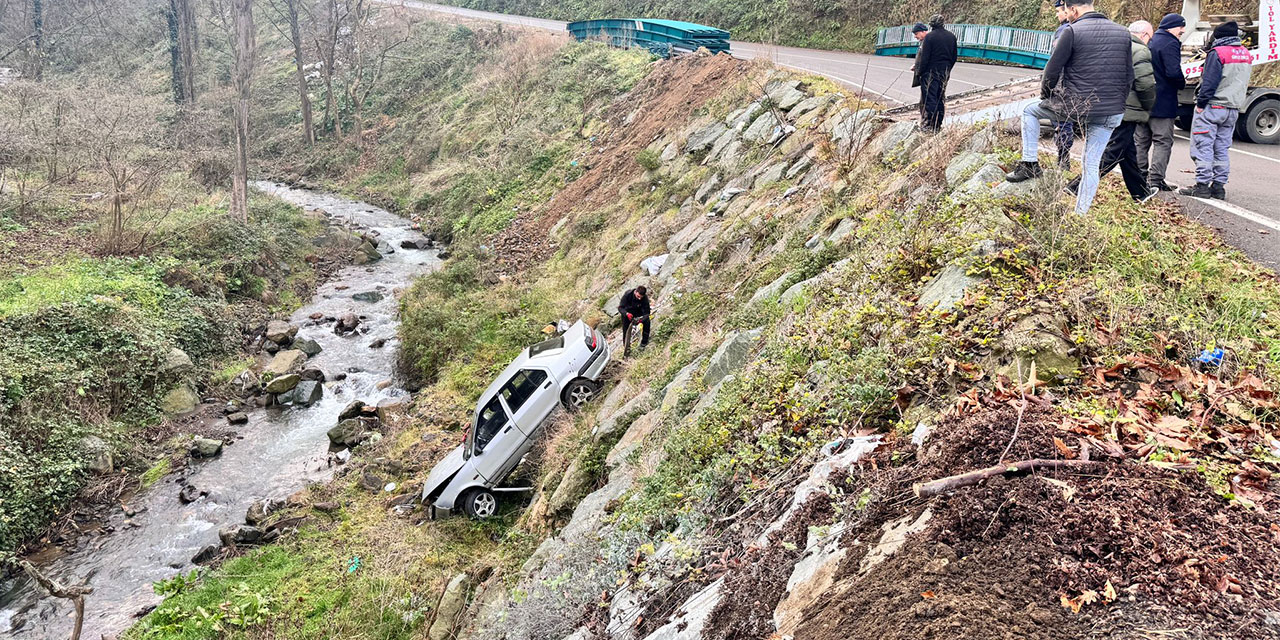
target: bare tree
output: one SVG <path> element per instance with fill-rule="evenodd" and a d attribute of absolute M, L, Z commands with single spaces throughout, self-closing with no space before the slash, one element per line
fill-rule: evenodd
<path fill-rule="evenodd" d="M 304 8 L 300 6 L 303 0 L 274 0 L 273 4 L 288 24 L 288 33 L 286 37 L 294 47 L 295 68 L 300 100 L 300 106 L 303 124 L 303 143 L 310 147 L 315 141 L 311 100 L 310 100 L 304 62 L 304 48 L 300 25 L 300 16 Z"/>
<path fill-rule="evenodd" d="M 253 0 L 232 0 L 233 45 L 235 56 L 233 79 L 236 91 L 236 97 L 233 105 L 235 142 L 235 154 L 232 181 L 232 197 L 230 213 L 234 219 L 248 222 L 247 194 L 250 102 L 255 55 L 255 37 L 252 10 Z"/>
<path fill-rule="evenodd" d="M 412 23 L 405 20 L 398 20 L 390 24 L 373 24 L 373 13 L 365 0 L 355 0 L 349 4 L 348 14 L 351 18 L 350 36 L 346 41 L 346 51 L 345 93 L 352 110 L 357 148 L 364 149 L 364 107 L 382 79 L 387 61 L 393 50 L 407 43 L 411 36 Z"/>
<path fill-rule="evenodd" d="M 493 118 L 501 132 L 507 134 L 517 127 L 535 105 L 531 103 L 539 82 L 550 65 L 548 61 L 559 48 L 560 43 L 550 34 L 530 34 L 526 37 L 511 40 L 503 45 L 492 66 L 487 69 L 482 81 L 483 92 L 493 102 Z"/>
<path fill-rule="evenodd" d="M 44 19 L 43 0 L 32 0 L 31 6 L 32 16 L 32 55 L 31 59 L 32 71 L 32 77 L 38 80 L 42 78 L 43 69 L 44 27 Z"/>
<path fill-rule="evenodd" d="M 169 0 L 169 5 L 165 13 L 168 26 L 174 99 L 176 104 L 189 104 L 195 101 L 194 63 L 196 42 L 194 10 L 189 0 Z"/>
<path fill-rule="evenodd" d="M 130 217 L 147 204 L 155 189 L 170 171 L 172 158 L 164 144 L 166 137 L 155 125 L 160 112 L 158 107 L 150 101 L 133 96 L 115 94 L 108 90 L 91 94 L 93 107 L 75 123 L 75 136 L 83 147 L 92 168 L 98 171 L 108 181 L 110 190 L 109 223 L 106 232 L 105 251 L 114 254 L 128 253 L 131 249 L 127 236 L 127 224 Z"/>
<path fill-rule="evenodd" d="M 340 35 L 343 31 L 343 26 L 349 15 L 346 0 L 323 0 L 323 22 L 320 23 L 315 43 L 316 50 L 322 66 L 322 77 L 325 88 L 325 113 L 324 120 L 326 128 L 332 125 L 336 138 L 341 139 L 343 135 L 340 116 L 334 90 L 334 79 Z"/>

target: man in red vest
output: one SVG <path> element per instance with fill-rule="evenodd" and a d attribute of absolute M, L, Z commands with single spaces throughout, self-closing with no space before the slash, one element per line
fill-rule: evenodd
<path fill-rule="evenodd" d="M 1178 190 L 1180 194 L 1203 198 L 1226 199 L 1225 187 L 1229 172 L 1229 152 L 1236 123 L 1247 94 L 1252 68 L 1252 54 L 1242 44 L 1237 23 L 1227 22 L 1214 29 L 1197 95 L 1196 107 L 1191 130 L 1191 155 L 1196 165 L 1196 185 Z"/>

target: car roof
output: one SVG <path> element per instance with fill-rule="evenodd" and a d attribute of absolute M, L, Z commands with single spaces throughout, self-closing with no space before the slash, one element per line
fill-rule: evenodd
<path fill-rule="evenodd" d="M 541 360 L 552 358 L 562 353 L 564 349 L 552 349 L 533 357 L 529 355 L 530 351 L 529 347 L 525 347 L 515 359 L 499 374 L 494 379 L 481 395 L 478 400 L 473 413 L 477 413 L 497 392 L 503 384 L 513 376 L 519 370 L 531 364 L 537 366 Z M 579 320 L 561 335 L 566 339 L 566 344 L 572 344 L 569 340 L 582 335 L 586 327 L 585 323 Z"/>

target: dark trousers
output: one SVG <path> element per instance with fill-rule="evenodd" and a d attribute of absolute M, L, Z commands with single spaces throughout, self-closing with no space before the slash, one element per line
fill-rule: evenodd
<path fill-rule="evenodd" d="M 633 325 L 638 323 L 642 323 L 641 336 L 641 345 L 647 345 L 649 341 L 650 325 L 649 316 L 637 316 L 631 320 L 627 320 L 624 314 L 622 322 L 623 324 L 624 337 L 631 333 Z"/>
<path fill-rule="evenodd" d="M 947 80 L 946 76 L 933 76 L 925 79 L 921 85 L 921 103 L 922 119 L 921 126 L 923 130 L 936 132 L 941 128 L 945 115 L 945 95 Z"/>
<path fill-rule="evenodd" d="M 1070 152 L 1074 142 L 1075 136 L 1075 128 L 1073 123 L 1069 121 L 1054 122 L 1055 135 L 1054 140 L 1057 148 L 1059 167 L 1068 168 L 1070 164 Z"/>
<path fill-rule="evenodd" d="M 1139 167 L 1134 136 L 1139 123 L 1135 122 L 1123 122 L 1113 130 L 1100 162 L 1100 176 L 1105 176 L 1119 165 L 1127 189 L 1133 199 L 1140 200 L 1150 194 L 1146 175 Z M 1073 186 L 1078 185 L 1079 179 L 1072 181 Z"/>

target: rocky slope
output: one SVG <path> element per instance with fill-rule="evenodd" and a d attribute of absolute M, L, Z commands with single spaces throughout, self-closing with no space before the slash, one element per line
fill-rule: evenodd
<path fill-rule="evenodd" d="M 1093 637 L 1177 629 L 1185 637 L 1275 637 L 1280 584 L 1275 489 L 1280 325 L 1263 311 L 1280 302 L 1275 276 L 1258 269 L 1166 204 L 1138 208 L 1109 181 L 1090 217 L 1072 216 L 1057 177 L 1017 186 L 1002 182 L 1016 141 L 993 127 L 926 137 L 817 79 L 795 77 L 719 55 L 658 62 L 630 91 L 613 101 L 569 157 L 577 170 L 547 197 L 516 195 L 512 222 L 494 235 L 458 236 L 453 259 L 402 297 L 404 347 L 425 383 L 407 414 L 388 421 L 381 442 L 361 446 L 336 483 L 313 489 L 280 517 L 308 516 L 298 535 L 234 560 L 171 599 L 132 633 L 143 637 L 188 611 L 251 595 L 274 608 L 252 627 L 283 638 L 322 632 L 360 637 L 574 638 Z M 648 283 L 657 306 L 653 345 L 610 368 L 608 392 L 584 414 L 555 418 L 539 454 L 518 473 L 537 488 L 528 504 L 510 503 L 493 522 L 429 521 L 414 496 L 432 465 L 454 446 L 476 393 L 551 318 L 588 317 L 608 326 L 620 292 Z M 391 496 L 361 479 L 371 474 L 398 487 Z M 985 469 L 980 482 L 949 477 Z M 651 274 L 640 263 L 655 256 L 662 266 Z"/>

